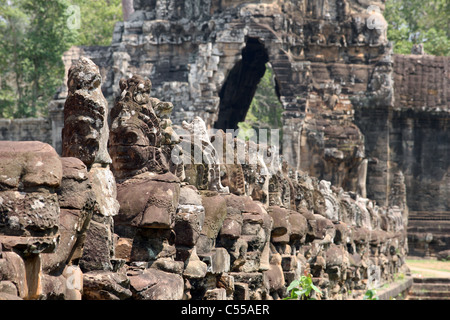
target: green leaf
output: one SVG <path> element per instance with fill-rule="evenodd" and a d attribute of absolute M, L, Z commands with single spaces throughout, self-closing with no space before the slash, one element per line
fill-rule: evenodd
<path fill-rule="evenodd" d="M 291 282 L 287 289 L 287 291 L 290 291 L 294 289 L 294 288 L 299 286 L 300 284 L 300 280 L 295 280 Z"/>
<path fill-rule="evenodd" d="M 313 284 L 311 284 L 312 289 L 317 292 L 321 294 L 322 294 L 321 290 L 318 288 Z"/>

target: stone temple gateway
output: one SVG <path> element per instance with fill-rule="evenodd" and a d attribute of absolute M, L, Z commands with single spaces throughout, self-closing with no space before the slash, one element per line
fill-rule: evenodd
<path fill-rule="evenodd" d="M 127 22 L 118 22 L 115 27 L 112 45 L 108 47 L 74 47 L 64 57 L 67 71 L 72 62 L 82 55 L 89 57 L 99 66 L 104 80 L 102 89 L 111 106 L 119 91 L 118 81 L 124 76 L 138 74 L 152 79 L 152 95 L 174 104 L 172 120 L 175 125 L 199 115 L 209 128 L 234 129 L 237 122 L 243 120 L 266 63 L 271 63 L 276 81 L 276 91 L 283 108 L 283 140 L 280 145 L 284 159 L 293 167 L 375 200 L 384 206 L 392 202 L 395 192 L 395 176 L 401 172 L 407 192 L 407 201 L 412 221 L 410 239 L 411 248 L 417 255 L 432 254 L 450 247 L 448 232 L 450 218 L 449 129 L 449 58 L 420 55 L 401 56 L 392 54 L 392 49 L 386 36 L 386 23 L 382 15 L 385 1 L 355 1 L 345 0 L 311 1 L 134 1 L 134 12 Z M 58 133 L 63 127 L 61 112 L 68 90 L 62 87 L 50 109 L 54 135 L 53 146 L 59 151 Z M 430 226 L 436 218 L 445 226 L 438 230 Z M 428 243 L 424 240 L 427 233 L 433 234 L 435 239 Z"/>
<path fill-rule="evenodd" d="M 109 115 L 109 133 L 104 121 L 88 153 L 81 147 L 68 153 L 74 142 L 52 140 L 61 158 L 46 144 L 20 142 L 9 152 L 0 153 L 0 249 L 0 295 L 30 299 L 278 299 L 285 296 L 287 285 L 307 270 L 321 289 L 324 299 L 348 299 L 364 292 L 372 280 L 369 275 L 376 271 L 379 286 L 405 271 L 404 260 L 409 248 L 406 233 L 408 217 L 414 217 L 409 240 L 419 254 L 434 253 L 450 245 L 444 230 L 449 222 L 449 151 L 448 106 L 449 59 L 429 56 L 394 56 L 385 32 L 384 1 L 321 0 L 317 1 L 134 0 L 134 12 L 128 21 L 116 23 L 111 47 L 75 47 L 65 54 L 66 83 L 49 106 L 54 135 L 61 131 L 93 140 L 68 117 L 72 113 L 85 120 L 84 106 L 98 105 L 103 120 Z M 275 75 L 276 91 L 283 108 L 282 160 L 267 179 L 261 179 L 264 161 L 252 165 L 222 164 L 211 143 L 227 136 L 222 130 L 209 137 L 203 128 L 233 129 L 245 116 L 267 62 L 271 64 Z M 180 166 L 171 163 L 168 154 L 195 137 L 208 149 L 203 153 L 208 163 Z M 429 234 L 432 227 L 423 222 L 438 217 L 444 229 Z M 182 140 L 167 138 L 176 126 L 186 129 Z M 44 222 L 29 216 L 28 206 L 37 207 Z M 80 154 L 94 154 L 99 145 L 99 158 L 88 162 Z M 70 84 L 72 78 L 86 86 L 76 91 Z M 10 150 L 14 142 L 1 142 L 0 150 Z M 86 80 L 73 71 L 85 67 Z M 100 79 L 95 86 L 91 88 L 86 79 Z M 17 274 L 8 270 L 24 270 Z"/>
<path fill-rule="evenodd" d="M 291 165 L 351 190 L 365 195 L 365 181 L 367 173 L 367 159 L 363 134 L 356 124 L 355 113 L 357 109 L 367 107 L 387 110 L 393 104 L 392 79 L 392 54 L 384 30 L 368 26 L 369 18 L 375 14 L 380 23 L 385 23 L 382 15 L 368 10 L 372 7 L 383 10 L 382 1 L 358 4 L 348 1 L 229 1 L 134 1 L 135 12 L 128 22 L 116 24 L 111 48 L 76 48 L 99 64 L 106 79 L 103 90 L 111 102 L 118 91 L 117 81 L 124 75 L 137 74 L 151 78 L 155 95 L 174 104 L 173 121 L 176 125 L 186 118 L 200 116 L 208 126 L 223 129 L 234 129 L 239 121 L 244 119 L 255 90 L 264 72 L 266 62 L 270 63 L 275 73 L 277 93 L 285 111 L 283 115 L 284 140 L 282 144 L 284 157 Z M 387 200 L 387 176 L 380 177 L 377 188 L 368 192 L 378 200 Z"/>

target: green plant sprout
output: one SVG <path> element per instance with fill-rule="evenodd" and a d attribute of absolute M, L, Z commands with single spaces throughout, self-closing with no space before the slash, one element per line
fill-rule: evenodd
<path fill-rule="evenodd" d="M 313 284 L 311 274 L 308 274 L 305 270 L 305 274 L 300 277 L 300 279 L 292 281 L 287 289 L 290 295 L 282 300 L 316 300 L 311 297 L 311 290 L 315 291 L 319 300 L 322 294 L 319 288 L 318 288 Z"/>
<path fill-rule="evenodd" d="M 367 290 L 363 297 L 363 300 L 379 300 L 379 298 L 376 292 L 376 290 L 372 289 L 368 289 L 370 290 Z"/>

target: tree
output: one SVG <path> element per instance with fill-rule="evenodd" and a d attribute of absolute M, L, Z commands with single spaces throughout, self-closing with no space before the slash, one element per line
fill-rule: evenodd
<path fill-rule="evenodd" d="M 80 7 L 81 17 L 81 26 L 76 44 L 80 46 L 87 46 L 96 45 L 107 46 L 111 44 L 114 26 L 117 21 L 123 21 L 122 4 L 121 0 L 98 0 L 94 1 L 90 0 L 72 0 L 73 4 Z"/>
<path fill-rule="evenodd" d="M 409 54 L 413 45 L 423 43 L 425 52 L 433 55 L 450 56 L 450 1 L 446 0 L 431 0 L 427 1 L 419 0 L 390 0 L 386 2 L 386 8 L 384 15 L 389 25 L 388 30 L 388 37 L 394 44 L 394 52 L 401 54 Z"/>
<path fill-rule="evenodd" d="M 0 90 L 0 112 L 2 117 L 33 117 L 45 115 L 48 101 L 52 98 L 63 77 L 64 67 L 61 59 L 62 55 L 74 42 L 76 38 L 76 32 L 67 27 L 68 14 L 67 9 L 70 4 L 67 0 L 17 0 L 13 2 L 6 0 L 0 0 L 0 14 L 1 18 L 0 31 L 0 37 L 2 61 L 0 65 L 2 78 Z"/>
<path fill-rule="evenodd" d="M 283 108 L 276 93 L 274 73 L 270 65 L 271 64 L 266 64 L 266 71 L 264 75 L 261 79 L 249 108 L 244 122 L 238 123 L 238 129 L 244 132 L 241 135 L 251 139 L 253 130 L 258 133 L 259 129 L 282 129 L 282 116 Z M 282 139 L 282 132 L 280 132 L 279 138 Z M 270 137 L 268 137 L 269 142 Z"/>
<path fill-rule="evenodd" d="M 23 117 L 34 117 L 46 115 L 48 103 L 53 97 L 64 78 L 64 68 L 61 55 L 73 45 L 107 45 L 111 43 L 114 25 L 116 21 L 122 20 L 121 0 L 23 0 L 0 0 L 0 117 L 14 118 Z M 74 18 L 80 20 L 79 29 L 73 28 L 70 24 Z M 79 9 L 79 15 L 74 17 L 72 9 Z"/>
<path fill-rule="evenodd" d="M 17 110 L 19 103 L 23 98 L 23 70 L 25 66 L 21 59 L 23 48 L 23 42 L 25 31 L 26 18 L 25 14 L 16 7 L 8 5 L 7 0 L 0 0 L 0 81 L 0 116 L 9 118 L 14 116 L 16 108 Z"/>

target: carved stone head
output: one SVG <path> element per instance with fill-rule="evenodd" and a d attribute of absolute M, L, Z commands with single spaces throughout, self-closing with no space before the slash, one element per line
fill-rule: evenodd
<path fill-rule="evenodd" d="M 62 157 L 75 157 L 83 161 L 89 169 L 94 163 L 108 164 L 112 162 L 107 150 L 109 131 L 107 123 L 107 113 L 108 111 L 107 102 L 102 93 L 100 85 L 101 83 L 101 76 L 98 68 L 92 61 L 87 58 L 82 57 L 69 69 L 68 80 L 68 97 L 65 103 L 64 110 L 64 127 L 62 133 Z"/>
<path fill-rule="evenodd" d="M 109 143 L 109 148 L 113 162 L 112 167 L 114 174 L 117 178 L 122 178 L 131 177 L 140 173 L 147 171 L 158 173 L 164 173 L 168 171 L 168 167 L 165 159 L 162 155 L 161 148 L 161 144 L 162 134 L 159 120 L 155 113 L 150 102 L 150 94 L 151 84 L 150 80 L 135 75 L 128 80 L 122 79 L 120 82 L 120 87 L 123 91 L 116 101 L 115 105 L 111 112 L 111 118 L 112 122 Z"/>

